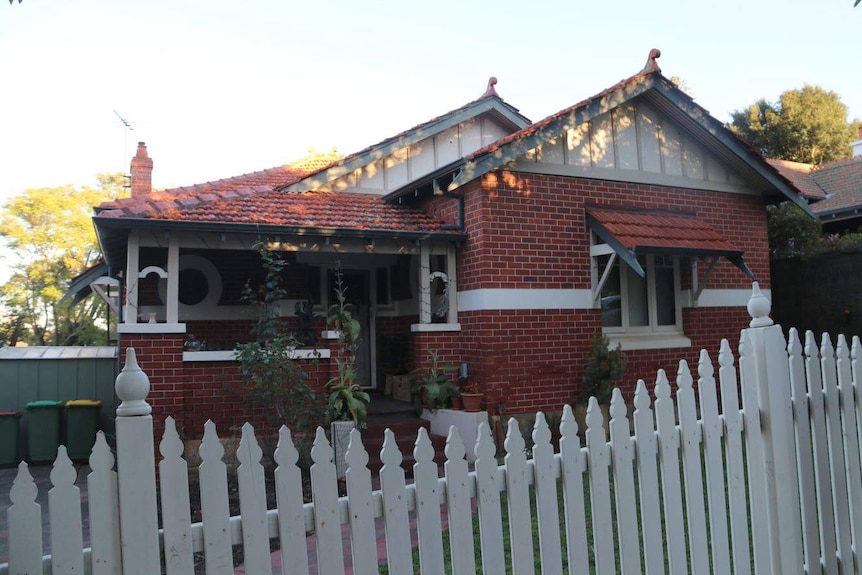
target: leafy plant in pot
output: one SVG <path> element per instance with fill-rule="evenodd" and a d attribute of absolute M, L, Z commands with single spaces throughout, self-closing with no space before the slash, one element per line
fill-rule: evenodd
<path fill-rule="evenodd" d="M 339 342 L 343 344 L 347 353 L 345 357 L 336 360 L 338 374 L 329 380 L 326 385 L 330 392 L 327 405 L 326 416 L 328 424 L 338 421 L 352 421 L 355 426 L 360 429 L 364 428 L 367 416 L 367 405 L 370 401 L 370 395 L 363 391 L 356 381 L 357 376 L 356 365 L 356 353 L 359 349 L 361 325 L 353 316 L 353 306 L 348 301 L 339 263 L 335 269 L 336 284 L 335 291 L 336 303 L 330 306 L 326 322 L 339 333 Z"/>
<path fill-rule="evenodd" d="M 626 356 L 622 351 L 621 344 L 617 345 L 615 349 L 610 349 L 609 339 L 605 335 L 595 334 L 590 339 L 592 355 L 588 362 L 582 381 L 581 391 L 576 407 L 576 418 L 580 433 L 585 432 L 585 422 L 586 408 L 590 397 L 595 397 L 602 410 L 607 429 L 608 409 L 612 392 L 611 383 L 621 380 L 625 372 Z"/>
<path fill-rule="evenodd" d="M 457 366 L 451 365 L 439 365 L 439 352 L 428 349 L 428 353 L 431 359 L 431 366 L 427 374 L 423 375 L 419 381 L 415 382 L 411 391 L 413 401 L 417 414 L 421 414 L 423 407 L 431 410 L 448 407 L 451 403 L 451 399 L 457 388 L 449 379 L 448 374 L 457 370 Z"/>

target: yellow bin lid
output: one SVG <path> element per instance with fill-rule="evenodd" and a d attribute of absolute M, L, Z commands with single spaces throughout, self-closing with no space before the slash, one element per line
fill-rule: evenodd
<path fill-rule="evenodd" d="M 93 400 L 71 400 L 66 402 L 66 407 L 75 406 L 89 406 L 98 407 L 101 405 L 101 401 Z"/>

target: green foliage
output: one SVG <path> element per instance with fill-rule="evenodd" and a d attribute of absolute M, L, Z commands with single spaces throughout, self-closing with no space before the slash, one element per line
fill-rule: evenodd
<path fill-rule="evenodd" d="M 414 383 L 411 392 L 417 414 L 421 414 L 423 405 L 429 409 L 444 408 L 450 406 L 452 397 L 458 392 L 458 388 L 449 380 L 449 374 L 457 370 L 457 366 L 451 365 L 439 365 L 439 352 L 427 349 L 431 362 L 431 366 L 429 370 L 418 382 Z"/>
<path fill-rule="evenodd" d="M 858 133 L 859 121 L 847 122 L 847 108 L 836 93 L 819 87 L 806 84 L 802 89 L 785 91 L 779 97 L 779 102 L 770 102 L 762 99 L 744 109 L 733 111 L 730 129 L 766 157 L 808 163 L 817 165 L 848 157 L 851 153 L 849 143 L 855 140 Z"/>
<path fill-rule="evenodd" d="M 327 405 L 326 416 L 327 425 L 335 421 L 353 421 L 357 428 L 364 428 L 367 415 L 367 405 L 370 401 L 370 396 L 357 384 L 356 356 L 361 340 L 361 323 L 353 316 L 355 309 L 347 298 L 347 288 L 344 284 L 339 261 L 334 270 L 336 282 L 335 293 L 336 302 L 330 306 L 327 321 L 328 325 L 339 333 L 339 342 L 345 347 L 346 357 L 336 359 L 338 375 L 327 382 L 330 393 Z"/>
<path fill-rule="evenodd" d="M 840 235 L 830 234 L 823 234 L 820 222 L 804 213 L 800 208 L 791 202 L 785 202 L 779 205 L 767 207 L 769 240 L 771 256 L 775 259 L 794 258 L 806 258 L 830 252 L 853 252 L 862 251 L 862 233 L 858 232 Z"/>
<path fill-rule="evenodd" d="M 16 258 L 7 258 L 7 263 L 12 269 L 12 276 L 0 288 L 0 300 L 10 316 L 3 324 L 2 332 L 9 334 L 7 342 L 18 339 L 29 344 L 42 345 L 105 344 L 105 304 L 94 294 L 74 307 L 60 303 L 70 281 L 96 262 L 100 256 L 91 217 L 94 206 L 124 195 L 122 174 L 98 174 L 96 187 L 67 185 L 57 187 L 28 189 L 9 200 L 0 211 L 0 237 L 6 254 L 15 254 Z"/>
<path fill-rule="evenodd" d="M 583 378 L 580 398 L 582 403 L 586 403 L 590 397 L 595 397 L 599 403 L 609 403 L 612 391 L 611 382 L 620 380 L 625 372 L 626 358 L 619 343 L 615 350 L 610 350 L 607 336 L 595 334 L 590 339 L 592 351 L 592 356 L 588 362 Z"/>
<path fill-rule="evenodd" d="M 808 215 L 798 206 L 792 202 L 787 201 L 775 206 L 767 206 L 768 233 L 770 250 L 773 257 L 780 258 L 810 254 L 815 252 L 822 235 L 822 229 L 819 220 Z"/>
<path fill-rule="evenodd" d="M 266 273 L 264 283 L 259 291 L 247 282 L 243 292 L 244 303 L 260 306 L 258 318 L 252 330 L 254 341 L 237 345 L 235 349 L 244 381 L 240 390 L 250 399 L 263 407 L 269 424 L 273 429 L 282 424 L 289 425 L 293 433 L 301 435 L 317 425 L 321 417 L 321 410 L 319 401 L 308 383 L 308 374 L 292 356 L 299 343 L 294 335 L 281 330 L 276 304 L 287 295 L 282 286 L 282 272 L 286 264 L 279 255 L 269 250 L 264 242 L 254 244 Z"/>

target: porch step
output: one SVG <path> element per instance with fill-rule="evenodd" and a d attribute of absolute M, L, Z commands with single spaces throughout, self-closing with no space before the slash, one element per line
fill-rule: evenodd
<path fill-rule="evenodd" d="M 430 422 L 417 417 L 412 413 L 369 416 L 366 429 L 362 433 L 363 443 L 369 455 L 368 469 L 377 474 L 382 467 L 380 455 L 385 438 L 385 429 L 390 429 L 395 435 L 397 445 L 402 455 L 402 461 L 401 465 L 407 473 L 412 474 L 412 467 L 415 462 L 413 451 L 419 429 L 424 427 L 428 433 L 435 451 L 434 461 L 439 464 L 445 461 L 444 451 L 446 438 L 444 436 L 430 435 Z"/>

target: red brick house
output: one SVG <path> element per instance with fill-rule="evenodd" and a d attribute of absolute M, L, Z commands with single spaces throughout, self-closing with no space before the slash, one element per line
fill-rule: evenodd
<path fill-rule="evenodd" d="M 285 166 L 214 182 L 156 192 L 149 190 L 152 164 L 142 143 L 132 164 L 132 197 L 98 207 L 94 220 L 106 262 L 77 282 L 120 286 L 124 294 L 119 331 L 121 348 L 134 346 L 154 388 L 150 395 L 156 415 L 174 414 L 191 434 L 209 417 L 224 427 L 255 415 L 231 399 L 222 382 L 240 378 L 231 350 L 235 342 L 247 340 L 254 312 L 238 299 L 244 282 L 263 276 L 252 246 L 260 238 L 283 252 L 289 263 L 285 284 L 290 294 L 280 311 L 290 321 L 298 302 L 310 299 L 321 314 L 331 300 L 331 267 L 340 262 L 363 324 L 362 382 L 382 389 L 384 372 L 400 362 L 406 369 L 425 365 L 428 349 L 438 350 L 446 363 L 466 363 L 470 378 L 481 383 L 489 411 L 512 414 L 559 407 L 577 397 L 592 334 L 604 333 L 627 350 L 628 368 L 623 390 L 630 393 L 639 377 L 652 378 L 658 366 L 674 370 L 680 356 L 695 365 L 701 347 L 715 352 L 720 338 L 735 339 L 749 319 L 745 310 L 753 277 L 769 292 L 769 268 L 765 204 L 789 199 L 808 209 L 800 190 L 660 73 L 653 51 L 644 70 L 594 96 L 533 124 L 498 96 L 492 79 L 485 94 L 473 102 L 321 168 Z M 332 358 L 340 352 L 320 321 L 316 375 L 322 383 L 332 372 Z M 207 342 L 207 351 L 183 351 L 188 334 Z"/>

